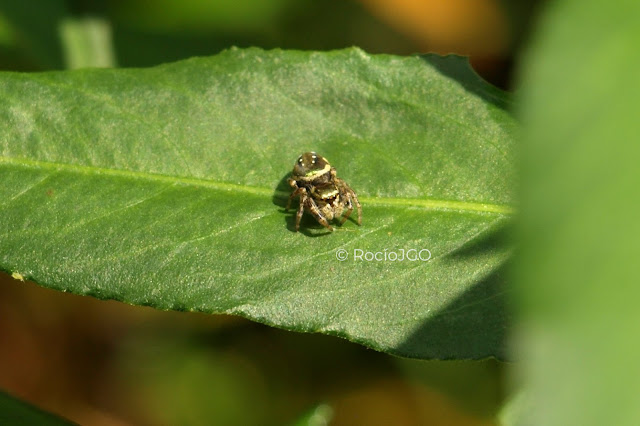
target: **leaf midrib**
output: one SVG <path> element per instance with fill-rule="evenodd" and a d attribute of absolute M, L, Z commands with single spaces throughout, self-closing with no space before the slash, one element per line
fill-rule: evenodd
<path fill-rule="evenodd" d="M 32 160 L 23 158 L 16 158 L 0 156 L 0 163 L 9 164 L 23 167 L 57 171 L 61 170 L 94 175 L 102 175 L 141 179 L 171 184 L 178 184 L 212 188 L 225 191 L 242 192 L 262 196 L 274 196 L 273 189 L 203 179 L 171 176 L 146 172 L 103 168 L 100 167 Z M 451 200 L 387 197 L 358 197 L 363 203 L 376 206 L 389 206 L 418 207 L 431 210 L 448 210 L 479 213 L 491 213 L 503 215 L 510 215 L 516 212 L 512 206 L 468 201 Z M 289 196 L 287 192 L 276 192 L 276 195 Z"/>

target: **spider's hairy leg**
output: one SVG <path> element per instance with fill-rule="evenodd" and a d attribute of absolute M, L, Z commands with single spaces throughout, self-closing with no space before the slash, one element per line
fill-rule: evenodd
<path fill-rule="evenodd" d="M 306 204 L 309 197 L 308 197 L 306 189 L 302 188 L 299 188 L 296 192 L 302 190 L 300 196 L 300 200 L 299 205 L 296 216 L 295 231 L 298 232 L 299 230 L 300 223 L 304 210 L 305 204 Z"/>
<path fill-rule="evenodd" d="M 289 179 L 289 184 L 295 189 L 290 196 L 288 200 L 287 207 L 286 205 L 285 211 L 287 211 L 290 209 L 292 200 L 296 197 L 302 195 L 300 194 L 306 193 L 306 191 L 304 187 L 298 187 L 297 182 L 293 179 Z"/>
<path fill-rule="evenodd" d="M 344 223 L 348 218 L 354 209 L 353 205 L 354 203 L 358 211 L 358 218 L 357 222 L 360 226 L 362 222 L 362 210 L 361 205 L 358 199 L 356 194 L 353 190 L 344 180 L 337 178 L 336 180 L 339 187 L 340 187 L 341 191 L 347 200 L 348 210 L 341 222 Z"/>
<path fill-rule="evenodd" d="M 357 196 L 354 191 L 350 188 L 349 187 L 350 198 L 352 197 L 354 202 L 356 205 L 358 213 L 358 225 L 361 225 L 362 221 L 362 208 Z"/>
<path fill-rule="evenodd" d="M 309 197 L 306 201 L 307 206 L 310 213 L 315 217 L 318 222 L 331 231 L 333 231 L 333 229 L 321 212 L 313 198 Z"/>
<path fill-rule="evenodd" d="M 351 198 L 350 194 L 347 192 L 345 193 L 347 200 L 347 209 L 342 218 L 340 222 L 340 225 L 344 224 L 348 219 L 354 209 Z"/>

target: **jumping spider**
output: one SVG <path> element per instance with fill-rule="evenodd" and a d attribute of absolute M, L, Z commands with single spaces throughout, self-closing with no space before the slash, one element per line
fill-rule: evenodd
<path fill-rule="evenodd" d="M 336 176 L 336 171 L 325 158 L 313 152 L 306 152 L 299 157 L 293 169 L 292 177 L 288 179 L 288 183 L 295 191 L 290 195 L 286 210 L 290 209 L 291 201 L 296 197 L 300 198 L 296 219 L 295 231 L 298 231 L 302 215 L 305 209 L 312 214 L 318 222 L 331 231 L 334 231 L 329 221 L 339 218 L 344 214 L 339 224 L 343 224 L 348 218 L 356 205 L 358 212 L 358 222 L 360 226 L 362 215 L 361 206 L 355 193 L 345 181 Z"/>

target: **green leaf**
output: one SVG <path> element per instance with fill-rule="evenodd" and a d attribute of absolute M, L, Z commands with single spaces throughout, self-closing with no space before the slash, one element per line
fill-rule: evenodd
<path fill-rule="evenodd" d="M 15 399 L 0 390 L 0 424 L 7 425 L 27 425 L 50 426 L 66 426 L 74 424 L 70 422 L 40 410 L 22 401 Z"/>
<path fill-rule="evenodd" d="M 385 352 L 419 358 L 477 358 L 503 355 L 504 336 L 508 321 L 503 299 L 502 269 L 512 249 L 504 237 L 512 212 L 516 122 L 504 108 L 508 101 L 503 94 L 478 78 L 463 58 L 370 56 L 357 49 L 323 53 L 232 49 L 212 58 L 197 58 L 149 69 L 87 70 L 39 74 L 0 74 L 0 218 L 0 268 L 50 288 L 157 308 L 235 314 L 287 329 L 337 335 Z M 360 197 L 363 207 L 362 227 L 351 220 L 329 234 L 306 213 L 299 233 L 293 232 L 294 214 L 283 212 L 290 190 L 286 182 L 297 156 L 312 149 L 327 157 Z M 370 261 L 354 259 L 354 250 L 382 254 L 403 249 L 430 252 L 429 261 Z M 336 259 L 337 250 L 346 250 L 350 258 L 343 262 Z"/>
<path fill-rule="evenodd" d="M 540 21 L 539 32 L 523 65 L 522 119 L 524 124 L 521 234 L 522 246 L 518 272 L 518 300 L 523 322 L 519 358 L 523 360 L 518 376 L 527 379 L 518 424 L 547 425 L 640 425 L 640 408 L 637 397 L 640 393 L 640 346 L 637 337 L 640 320 L 637 264 L 640 253 L 638 212 L 640 203 L 637 137 L 640 133 L 640 81 L 637 76 L 640 60 L 638 56 L 640 3 L 564 0 L 549 3 Z"/>

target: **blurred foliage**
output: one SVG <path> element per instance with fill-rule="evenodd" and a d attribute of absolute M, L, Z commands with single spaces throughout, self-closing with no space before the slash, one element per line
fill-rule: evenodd
<path fill-rule="evenodd" d="M 63 44 L 61 26 L 64 20 L 96 17 L 110 23 L 113 35 L 113 49 L 118 65 L 126 67 L 155 65 L 195 56 L 212 55 L 231 46 L 246 47 L 328 50 L 356 45 L 370 52 L 410 53 L 419 50 L 404 37 L 369 15 L 364 8 L 355 2 L 339 0 L 319 1 L 315 0 L 231 1 L 212 2 L 201 0 L 189 0 L 179 3 L 166 0 L 98 1 L 70 1 L 67 6 L 63 0 L 3 0 L 0 4 L 0 16 L 4 16 L 4 39 L 11 41 L 9 48 L 5 48 L 2 69 L 13 69 L 20 64 L 29 63 L 32 70 L 62 68 L 65 56 L 73 55 L 65 50 L 74 47 Z"/>
<path fill-rule="evenodd" d="M 66 68 L 73 69 L 91 67 L 114 67 L 116 64 L 113 50 L 111 28 L 109 22 L 103 19 L 88 16 L 79 18 L 67 18 L 61 21 L 59 28 L 60 36 L 64 46 L 66 46 L 65 53 L 65 60 Z"/>
<path fill-rule="evenodd" d="M 638 211 L 640 203 L 637 138 L 640 133 L 640 91 L 638 46 L 640 42 L 640 3 L 636 1 L 611 2 L 563 0 L 551 3 L 539 23 L 539 29 L 521 67 L 521 112 L 525 135 L 522 150 L 522 206 L 519 230 L 522 244 L 520 263 L 515 280 L 519 284 L 516 295 L 522 317 L 520 357 L 527 361 L 519 365 L 527 383 L 531 409 L 519 419 L 537 425 L 640 425 L 640 362 L 640 345 L 636 337 L 640 320 L 637 260 L 640 255 Z"/>
<path fill-rule="evenodd" d="M 212 55 L 231 46 L 296 49 L 328 50 L 356 45 L 369 52 L 398 51 L 408 53 L 416 50 L 404 37 L 389 29 L 366 13 L 357 3 L 334 0 L 325 1 L 305 0 L 301 1 L 281 0 L 270 2 L 250 2 L 262 6 L 257 8 L 250 8 L 252 13 L 242 14 L 230 7 L 228 2 L 209 2 L 205 5 L 199 0 L 191 0 L 195 6 L 178 14 L 176 19 L 171 13 L 173 2 L 164 2 L 159 6 L 154 6 L 154 10 L 164 13 L 165 19 L 147 21 L 136 19 L 134 10 L 144 1 L 127 2 L 125 6 L 112 8 L 115 32 L 114 43 L 119 56 L 118 61 L 124 66 L 148 66 L 192 56 Z M 239 2 L 241 7 L 247 7 L 249 3 L 245 0 Z M 165 4 L 169 5 L 167 10 L 162 11 L 157 8 Z M 262 9 L 267 9 L 269 13 L 256 13 Z"/>
<path fill-rule="evenodd" d="M 502 400 L 501 380 L 504 364 L 495 361 L 473 362 L 423 362 L 391 357 L 333 337 L 286 332 L 232 317 L 159 311 L 65 294 L 14 280 L 4 273 L 0 275 L 0 387 L 81 424 L 207 424 L 278 425 L 295 423 L 319 402 L 324 402 L 334 411 L 332 425 L 350 425 L 366 419 L 368 425 L 491 425 Z"/>
<path fill-rule="evenodd" d="M 71 425 L 71 423 L 48 413 L 42 411 L 37 408 L 30 405 L 8 395 L 0 390 L 0 424 L 4 425 L 39 426 L 66 426 Z"/>
<path fill-rule="evenodd" d="M 0 58 L 2 62 L 0 69 L 31 69 L 35 70 L 50 69 L 62 69 L 64 64 L 63 57 L 63 48 L 59 38 L 58 27 L 59 23 L 68 13 L 65 0 L 1 0 L 0 5 L 0 26 L 6 34 L 5 39 L 6 44 L 0 45 Z"/>
<path fill-rule="evenodd" d="M 509 84 L 512 59 L 528 33 L 539 0 L 483 0 L 470 6 L 463 0 L 443 3 L 419 0 L 392 2 L 385 0 L 248 0 L 226 1 L 187 0 L 182 2 L 163 0 L 1 0 L 0 5 L 0 69 L 15 70 L 61 69 L 67 64 L 78 64 L 69 58 L 79 57 L 75 47 L 64 34 L 65 22 L 103 22 L 112 36 L 111 46 L 102 45 L 115 56 L 111 62 L 98 61 L 93 66 L 103 66 L 110 63 L 125 67 L 150 66 L 194 56 L 212 55 L 231 46 L 273 48 L 326 50 L 357 46 L 368 52 L 402 54 L 434 52 L 468 54 L 481 74 L 500 87 Z M 94 52 L 94 56 L 105 57 L 101 52 Z"/>
<path fill-rule="evenodd" d="M 539 14 L 546 2 L 545 0 L 500 0 L 502 7 L 507 18 L 510 36 L 509 44 L 513 50 L 517 52 L 521 46 L 528 42 Z"/>
<path fill-rule="evenodd" d="M 329 405 L 325 404 L 320 404 L 314 408 L 306 413 L 295 422 L 295 426 L 327 426 L 333 417 L 333 410 Z"/>
<path fill-rule="evenodd" d="M 185 0 L 178 2 L 171 0 L 133 0 L 129 1 L 110 2 L 108 6 L 114 19 L 128 26 L 146 30 L 153 33 L 174 33 L 178 32 L 194 34 L 203 34 L 221 32 L 241 35 L 245 33 L 268 31 L 283 13 L 294 8 L 307 8 L 311 0 L 277 0 L 263 1 L 247 0 L 219 1 L 213 2 L 209 0 Z"/>

